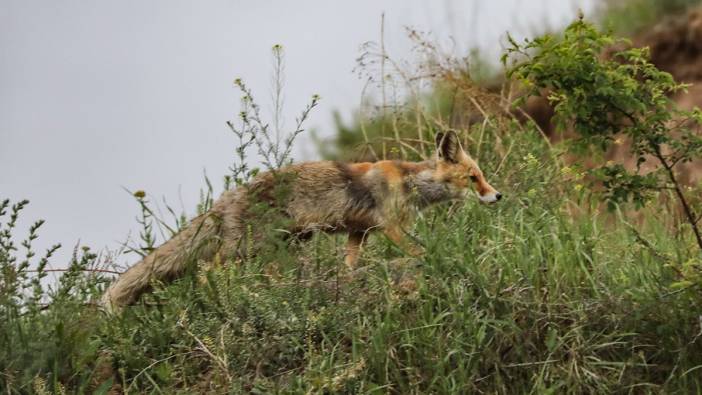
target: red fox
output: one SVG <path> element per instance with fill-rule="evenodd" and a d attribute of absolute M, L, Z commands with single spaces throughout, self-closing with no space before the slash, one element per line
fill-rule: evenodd
<path fill-rule="evenodd" d="M 355 267 L 364 241 L 371 231 L 380 230 L 391 240 L 413 254 L 418 254 L 420 250 L 407 241 L 403 229 L 412 222 L 416 210 L 438 202 L 465 198 L 473 187 L 482 202 L 493 203 L 501 199 L 502 195 L 488 183 L 477 164 L 462 148 L 458 137 L 454 131 L 436 134 L 436 159 L 419 162 L 385 160 L 372 163 L 359 163 L 347 164 L 330 161 L 308 162 L 290 165 L 273 172 L 260 173 L 249 183 L 234 190 L 224 192 L 208 212 L 193 219 L 189 226 L 121 275 L 106 291 L 101 302 L 108 310 L 134 303 L 141 294 L 147 290 L 153 280 L 168 281 L 175 279 L 185 271 L 186 263 L 192 259 L 210 260 L 218 253 L 227 258 L 243 257 L 251 253 L 250 249 L 265 237 L 260 223 L 270 210 L 286 219 L 284 229 L 288 234 L 302 236 L 314 231 L 343 232 L 348 234 L 344 263 L 351 268 Z"/>

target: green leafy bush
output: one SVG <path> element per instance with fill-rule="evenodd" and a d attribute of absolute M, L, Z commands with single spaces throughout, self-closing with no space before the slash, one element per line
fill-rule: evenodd
<path fill-rule="evenodd" d="M 511 40 L 511 46 L 503 57 L 504 63 L 510 58 L 517 62 L 507 74 L 522 80 L 533 95 L 547 91 L 549 100 L 554 107 L 556 122 L 564 129 L 570 127 L 579 135 L 579 142 L 605 150 L 610 147 L 618 136 L 625 136 L 630 143 L 629 153 L 637 159 L 635 169 L 628 169 L 619 164 L 605 164 L 598 166 L 595 172 L 602 181 L 606 191 L 605 196 L 611 206 L 617 203 L 632 201 L 640 208 L 658 191 L 669 189 L 673 190 L 702 254 L 702 233 L 698 224 L 701 216 L 697 213 L 676 174 L 675 165 L 693 160 L 702 156 L 702 138 L 700 131 L 702 112 L 697 108 L 689 111 L 678 109 L 669 96 L 684 89 L 686 85 L 676 83 L 670 74 L 659 70 L 649 61 L 647 48 L 614 49 L 606 58 L 603 50 L 623 42 L 600 32 L 591 24 L 580 19 L 566 28 L 562 39 L 547 35 L 521 45 Z M 647 170 L 641 167 L 648 163 Z"/>
<path fill-rule="evenodd" d="M 9 200 L 0 201 L 0 220 L 8 219 L 0 228 L 0 387 L 7 393 L 27 393 L 35 387 L 59 393 L 68 387 L 75 389 L 85 388 L 94 366 L 93 359 L 98 350 L 93 333 L 100 321 L 95 307 L 88 304 L 100 291 L 103 280 L 94 272 L 97 256 L 86 247 L 76 249 L 67 269 L 58 269 L 62 273 L 56 282 L 49 285 L 44 280 L 49 273 L 58 270 L 48 268 L 49 259 L 60 246 L 56 245 L 50 248 L 38 260 L 32 246 L 44 221 L 37 221 L 30 228 L 27 237 L 19 243 L 14 239 L 18 216 L 29 201 L 24 200 L 11 206 Z"/>

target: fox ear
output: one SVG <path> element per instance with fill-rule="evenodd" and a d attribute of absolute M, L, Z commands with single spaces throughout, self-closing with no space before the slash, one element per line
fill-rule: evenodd
<path fill-rule="evenodd" d="M 462 149 L 457 135 L 454 130 L 450 130 L 445 133 L 443 132 L 438 132 L 435 137 L 437 157 L 441 160 L 453 163 L 457 163 Z"/>

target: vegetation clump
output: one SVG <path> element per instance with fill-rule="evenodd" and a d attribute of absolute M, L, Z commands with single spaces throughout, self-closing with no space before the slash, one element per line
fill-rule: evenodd
<path fill-rule="evenodd" d="M 141 302 L 114 316 L 101 314 L 93 305 L 106 283 L 96 270 L 96 254 L 78 248 L 67 272 L 49 289 L 39 280 L 48 270 L 42 259 L 31 277 L 12 240 L 21 205 L 14 206 L 5 222 L 9 201 L 0 206 L 0 270 L 0 386 L 8 393 L 90 392 L 229 393 L 689 393 L 702 392 L 702 331 L 698 307 L 702 301 L 702 260 L 695 236 L 700 201 L 674 178 L 674 163 L 699 154 L 699 140 L 693 132 L 700 113 L 670 109 L 666 93 L 682 88 L 647 62 L 645 51 L 632 48 L 607 61 L 600 52 L 613 41 L 582 20 L 573 23 L 562 39 L 542 38 L 512 47 L 510 55 L 520 55 L 510 73 L 535 90 L 549 89 L 560 120 L 579 131 L 588 145 L 607 146 L 621 133 L 632 139 L 632 151 L 658 165 L 646 175 L 605 164 L 597 173 L 604 177 L 604 189 L 586 187 L 584 170 L 561 162 L 562 148 L 552 146 L 535 127 L 486 110 L 478 122 L 452 122 L 446 112 L 417 114 L 422 135 L 431 136 L 434 125 L 450 123 L 464 139 L 464 147 L 478 160 L 489 179 L 506 197 L 496 206 L 479 205 L 477 199 L 434 207 L 421 216 L 411 231 L 426 253 L 411 259 L 394 244 L 381 238 L 371 240 L 364 257 L 365 267 L 348 276 L 339 259 L 342 241 L 333 235 L 318 234 L 304 244 L 292 239 L 288 246 L 232 262 L 197 262 L 200 270 L 168 286 L 157 285 Z M 246 167 L 225 180 L 226 188 L 245 181 L 254 169 Z M 286 161 L 259 135 L 259 142 L 275 166 Z M 153 222 L 144 193 L 139 195 L 144 227 Z M 449 87 L 467 97 L 471 85 L 454 81 Z M 39 226 L 31 229 L 25 249 L 30 260 L 31 243 Z M 249 125 L 263 129 L 266 124 L 246 115 Z M 630 213 L 638 208 L 639 220 L 634 227 Z M 256 140 L 242 132 L 239 144 Z M 146 236 L 145 249 L 154 246 L 152 236 Z M 688 204 L 694 223 L 680 207 Z M 423 108 L 410 102 L 406 113 Z M 605 201 L 613 211 L 602 210 Z"/>

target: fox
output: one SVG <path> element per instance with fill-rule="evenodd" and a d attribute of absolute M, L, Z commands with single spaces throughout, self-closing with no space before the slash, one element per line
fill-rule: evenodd
<path fill-rule="evenodd" d="M 193 219 L 188 226 L 119 276 L 104 292 L 100 303 L 107 311 L 115 311 L 132 304 L 157 281 L 167 283 L 185 274 L 187 263 L 193 260 L 210 261 L 218 255 L 236 260 L 250 255 L 252 246 L 263 243 L 267 227 L 258 225 L 271 210 L 283 218 L 284 229 L 274 229 L 303 239 L 314 232 L 344 233 L 348 236 L 344 251 L 344 263 L 349 270 L 355 269 L 364 244 L 371 233 L 380 231 L 391 241 L 412 255 L 421 255 L 422 251 L 407 235 L 405 231 L 420 210 L 437 203 L 468 198 L 472 189 L 483 203 L 496 203 L 503 195 L 489 184 L 477 163 L 463 148 L 455 130 L 435 134 L 435 153 L 431 159 L 419 162 L 388 160 L 374 162 L 346 163 L 334 161 L 318 161 L 294 163 L 276 170 L 259 173 L 248 183 L 223 193 L 213 204 L 209 211 Z"/>

